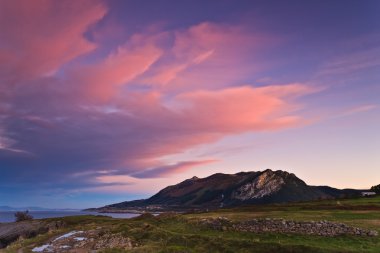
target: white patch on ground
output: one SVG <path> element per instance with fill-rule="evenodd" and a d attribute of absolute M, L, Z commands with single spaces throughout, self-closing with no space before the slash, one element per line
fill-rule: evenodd
<path fill-rule="evenodd" d="M 32 249 L 32 252 L 43 252 L 44 250 L 49 248 L 50 246 L 50 244 L 46 244 L 39 247 L 36 247 Z"/>
<path fill-rule="evenodd" d="M 54 242 L 58 241 L 63 239 L 72 237 L 74 235 L 84 233 L 83 231 L 72 231 L 70 232 L 60 236 L 53 240 L 51 244 L 46 244 L 39 247 L 36 247 L 32 249 L 32 252 L 43 252 L 45 251 L 52 252 L 52 248 L 54 248 Z M 75 237 L 74 240 L 78 241 L 82 241 L 88 239 L 85 237 Z M 63 246 L 59 246 L 59 248 L 63 249 L 67 249 L 72 247 L 67 245 L 61 245 Z"/>
<path fill-rule="evenodd" d="M 54 242 L 58 240 L 59 240 L 70 237 L 74 235 L 79 233 L 83 233 L 83 231 L 72 231 L 70 232 L 58 237 L 52 241 Z"/>
<path fill-rule="evenodd" d="M 84 237 L 75 237 L 74 240 L 78 241 L 82 241 L 88 239 Z"/>

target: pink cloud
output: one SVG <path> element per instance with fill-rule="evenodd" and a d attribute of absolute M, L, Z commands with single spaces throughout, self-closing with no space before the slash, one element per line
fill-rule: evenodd
<path fill-rule="evenodd" d="M 153 86 L 157 85 L 163 87 L 168 90 L 184 90 L 207 87 L 214 88 L 226 86 L 234 82 L 237 82 L 247 75 L 251 75 L 262 68 L 259 64 L 253 65 L 252 60 L 258 51 L 267 48 L 271 45 L 277 43 L 277 39 L 272 36 L 248 33 L 244 27 L 205 22 L 200 24 L 192 26 L 187 29 L 169 32 L 174 35 L 174 41 L 166 48 L 164 60 L 163 58 L 159 64 L 154 66 L 151 72 L 142 78 L 142 82 Z"/>
<path fill-rule="evenodd" d="M 146 176 L 151 172 L 152 176 L 162 176 L 169 177 L 193 168 L 180 162 L 174 166 L 163 163 L 161 158 L 171 155 L 180 153 L 198 146 L 212 143 L 226 136 L 248 132 L 270 131 L 303 125 L 307 123 L 304 119 L 297 115 L 297 110 L 302 107 L 294 102 L 297 96 L 302 96 L 315 91 L 302 84 L 288 84 L 262 87 L 243 86 L 213 90 L 204 90 L 182 93 L 170 98 L 159 92 L 143 92 L 137 91 L 124 93 L 124 98 L 113 100 L 114 106 L 118 109 L 111 113 L 101 110 L 102 107 L 90 108 L 78 115 L 71 115 L 71 121 L 75 121 L 78 129 L 86 129 L 81 138 L 86 142 L 82 145 L 77 147 L 80 153 L 86 150 L 93 152 L 99 150 L 99 158 L 111 159 L 112 163 L 108 164 L 98 163 L 100 167 L 107 166 L 112 174 L 135 175 L 142 173 Z M 71 145 L 71 137 L 70 135 L 60 142 L 62 146 Z M 68 144 L 63 144 L 64 140 Z"/>
<path fill-rule="evenodd" d="M 289 103 L 288 99 L 295 96 L 299 96 L 307 94 L 314 91 L 312 89 L 300 84 L 287 84 L 289 85 L 271 86 L 256 88 L 249 86 L 243 86 L 213 91 L 205 91 L 203 90 L 180 94 L 175 98 L 177 110 L 184 114 L 188 120 L 187 124 L 191 125 L 195 129 L 212 129 L 212 132 L 232 132 L 230 133 L 249 131 L 267 130 L 286 127 L 300 123 L 300 119 L 295 115 L 287 115 L 294 110 L 294 105 Z"/>
<path fill-rule="evenodd" d="M 214 51 L 215 50 L 210 50 L 200 54 L 193 59 L 185 60 L 179 60 L 177 63 L 176 60 L 172 63 L 169 63 L 169 65 L 165 65 L 158 69 L 156 74 L 152 77 L 146 79 L 143 81 L 151 84 L 166 85 L 170 82 L 172 81 L 182 72 L 195 65 L 200 64 L 204 61 L 211 57 Z"/>
<path fill-rule="evenodd" d="M 134 42 L 132 45 L 128 43 L 120 47 L 115 51 L 110 54 L 104 59 L 96 63 L 85 66 L 78 66 L 70 71 L 68 82 L 79 84 L 89 96 L 102 101 L 106 101 L 116 94 L 118 93 L 118 88 L 129 82 L 149 69 L 149 67 L 161 56 L 161 49 L 154 45 L 154 41 L 144 38 L 143 40 Z"/>
<path fill-rule="evenodd" d="M 152 174 L 164 174 L 168 176 L 179 172 L 190 167 L 174 166 L 169 166 L 165 172 L 159 173 L 162 169 L 152 170 L 148 168 L 166 168 L 159 159 L 166 156 L 180 153 L 197 146 L 214 142 L 226 136 L 248 132 L 271 131 L 307 124 L 307 121 L 298 116 L 296 112 L 301 107 L 293 102 L 296 97 L 308 94 L 315 91 L 301 84 L 290 84 L 286 85 L 261 87 L 257 88 L 249 86 L 222 89 L 215 91 L 204 90 L 180 94 L 167 101 L 163 101 L 164 97 L 160 93 L 130 94 L 128 100 L 119 105 L 122 111 L 128 111 L 128 116 L 133 122 L 129 142 L 133 149 L 133 154 L 129 151 L 125 153 L 121 152 L 120 155 L 126 158 L 121 160 L 119 167 L 128 167 L 129 175 L 147 174 L 144 170 L 151 170 Z M 127 121 L 126 125 L 131 126 L 131 122 Z"/>
<path fill-rule="evenodd" d="M 186 30 L 182 31 L 177 31 L 175 34 L 175 42 L 173 50 L 174 54 L 179 58 L 187 57 L 188 58 L 195 59 L 201 55 L 205 54 L 209 54 L 210 50 L 214 51 L 219 54 L 224 54 L 224 61 L 230 61 L 229 55 L 234 59 L 237 57 L 236 52 L 241 51 L 248 51 L 252 50 L 253 46 L 257 46 L 265 38 L 252 36 L 250 33 L 246 33 L 242 27 L 205 22 L 193 26 Z M 240 45 L 240 48 L 227 48 L 228 45 Z"/>
<path fill-rule="evenodd" d="M 85 38 L 83 34 L 91 24 L 93 24 L 100 20 L 105 14 L 106 10 L 105 6 L 98 1 L 69 1 L 65 0 L 61 1 L 50 1 L 46 0 L 32 1 L 23 0 L 21 1 L 0 1 L 0 29 L 2 38 L 0 44 L 0 66 L 2 78 L 13 80 L 21 80 L 42 75 L 48 75 L 54 72 L 63 64 L 81 55 L 91 51 L 97 46 Z"/>

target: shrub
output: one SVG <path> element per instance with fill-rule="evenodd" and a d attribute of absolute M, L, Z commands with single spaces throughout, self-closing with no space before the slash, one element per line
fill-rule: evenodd
<path fill-rule="evenodd" d="M 20 212 L 22 211 L 17 212 L 14 214 L 16 219 L 16 223 L 17 222 L 28 220 L 32 220 L 33 218 L 29 213 L 29 211 L 27 210 L 24 212 Z"/>
<path fill-rule="evenodd" d="M 377 193 L 378 194 L 380 194 L 380 183 L 379 185 L 373 186 L 371 187 L 371 191 L 373 191 Z"/>

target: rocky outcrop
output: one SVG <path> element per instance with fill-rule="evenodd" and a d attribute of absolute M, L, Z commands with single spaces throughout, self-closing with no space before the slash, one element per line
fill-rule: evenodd
<path fill-rule="evenodd" d="M 264 197 L 274 193 L 280 190 L 285 183 L 282 177 L 270 170 L 267 170 L 254 179 L 254 180 L 243 185 L 236 190 L 232 192 L 232 199 L 237 199 L 243 201 L 251 199 L 255 199 Z"/>
<path fill-rule="evenodd" d="M 30 238 L 36 236 L 36 235 L 45 233 L 49 231 L 58 229 L 64 226 L 64 223 L 60 221 L 44 222 L 46 221 L 31 220 L 33 221 L 27 221 L 11 223 L 6 223 L 0 224 L 0 249 L 5 247 L 12 242 L 15 241 L 21 237 L 24 238 Z"/>
<path fill-rule="evenodd" d="M 220 217 L 215 219 L 205 219 L 201 220 L 201 223 L 216 230 L 228 230 L 248 232 L 259 233 L 283 233 L 302 234 L 332 237 L 341 235 L 364 236 L 378 236 L 378 232 L 374 230 L 370 230 L 349 226 L 345 224 L 325 221 L 296 221 L 280 219 L 256 219 L 240 222 L 233 222 L 224 217 Z"/>

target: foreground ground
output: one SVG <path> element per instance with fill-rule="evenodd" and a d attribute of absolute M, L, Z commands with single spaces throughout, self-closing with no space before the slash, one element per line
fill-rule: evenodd
<path fill-rule="evenodd" d="M 1 252 L 30 252 L 36 248 L 53 242 L 57 237 L 69 232 L 76 231 L 76 237 L 66 238 L 57 245 L 64 252 L 91 252 L 84 245 L 81 249 L 71 250 L 65 246 L 79 245 L 83 243 L 80 238 L 86 237 L 92 248 L 100 249 L 97 252 L 380 252 L 380 236 L 346 236 L 326 237 L 315 235 L 264 233 L 239 232 L 227 230 L 218 230 L 202 225 L 201 221 L 206 218 L 225 217 L 233 221 L 241 221 L 262 218 L 282 218 L 288 220 L 302 221 L 321 220 L 343 223 L 351 226 L 380 231 L 380 197 L 332 201 L 323 201 L 293 204 L 289 205 L 272 205 L 254 206 L 231 209 L 222 209 L 214 212 L 200 213 L 192 213 L 180 215 L 166 214 L 155 217 L 148 215 L 132 219 L 116 219 L 98 216 L 87 216 L 69 217 L 49 220 L 53 221 L 60 220 L 66 224 L 63 228 L 29 239 L 20 239 Z"/>

